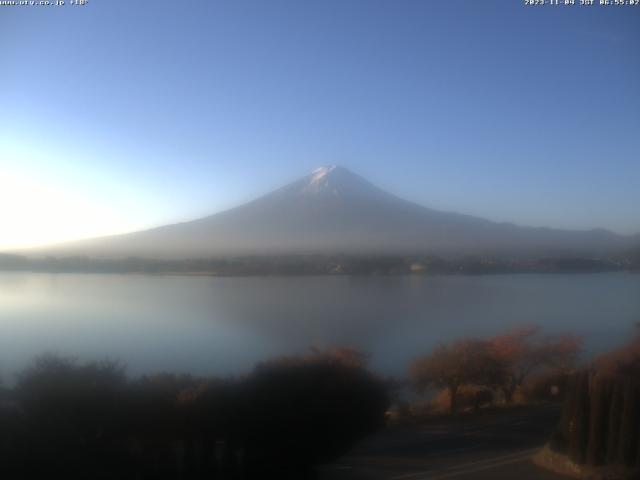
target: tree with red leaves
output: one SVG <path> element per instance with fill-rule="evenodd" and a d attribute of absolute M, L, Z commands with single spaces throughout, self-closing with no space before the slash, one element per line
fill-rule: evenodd
<path fill-rule="evenodd" d="M 451 413 L 455 413 L 457 409 L 457 397 L 461 386 L 470 384 L 481 385 L 493 388 L 503 384 L 507 373 L 505 366 L 501 359 L 493 355 L 489 343 L 481 340 L 465 339 L 450 344 L 438 346 L 431 354 L 417 358 L 411 365 L 409 371 L 409 379 L 414 388 L 419 392 L 431 387 L 446 388 L 449 393 Z"/>
<path fill-rule="evenodd" d="M 506 402 L 510 403 L 517 388 L 521 386 L 525 380 L 530 374 L 544 369 L 567 370 L 573 365 L 582 349 L 583 343 L 582 338 L 572 335 L 540 336 L 540 326 L 525 326 L 513 330 L 505 334 L 496 336 L 489 341 L 492 353 L 504 363 L 508 370 L 505 383 L 502 387 Z"/>

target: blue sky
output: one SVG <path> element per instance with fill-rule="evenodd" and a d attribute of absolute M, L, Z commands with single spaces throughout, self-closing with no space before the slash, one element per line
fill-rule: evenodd
<path fill-rule="evenodd" d="M 198 217 L 241 203 L 309 172 L 320 164 L 340 164 L 403 197 L 428 206 L 523 224 L 571 228 L 605 227 L 623 233 L 640 232 L 640 7 L 525 6 L 519 1 L 328 0 L 320 1 L 156 1 L 90 0 L 85 7 L 0 7 L 1 75 L 0 110 L 0 247 L 22 246 L 120 232 Z"/>

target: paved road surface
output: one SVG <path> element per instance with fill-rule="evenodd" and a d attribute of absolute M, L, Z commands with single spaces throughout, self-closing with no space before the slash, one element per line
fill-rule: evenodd
<path fill-rule="evenodd" d="M 433 420 L 426 424 L 386 430 L 364 441 L 337 463 L 321 467 L 319 474 L 320 480 L 483 480 L 557 480 L 565 478 L 536 467 L 529 459 L 544 444 L 556 426 L 560 412 L 559 406 L 539 406 L 500 412 L 484 413 L 473 419 Z"/>

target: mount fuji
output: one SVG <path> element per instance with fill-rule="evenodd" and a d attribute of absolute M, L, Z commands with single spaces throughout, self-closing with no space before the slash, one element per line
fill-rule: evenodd
<path fill-rule="evenodd" d="M 47 253 L 115 257 L 133 256 L 167 258 L 189 258 L 228 255 L 335 254 L 427 254 L 450 255 L 481 254 L 520 256 L 562 255 L 603 255 L 630 247 L 638 242 L 638 237 L 620 235 L 601 229 L 582 231 L 525 227 L 507 223 L 498 223 L 472 216 L 434 210 L 400 198 L 373 185 L 358 175 L 340 166 L 325 166 L 294 182 L 243 205 L 200 219 L 127 234 L 70 243 L 49 249 Z"/>

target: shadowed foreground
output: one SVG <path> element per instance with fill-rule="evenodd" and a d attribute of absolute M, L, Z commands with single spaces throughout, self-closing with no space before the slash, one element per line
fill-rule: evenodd
<path fill-rule="evenodd" d="M 560 415 L 560 405 L 540 405 L 492 410 L 475 415 L 435 418 L 427 422 L 385 430 L 361 442 L 349 454 L 333 464 L 322 467 L 319 476 L 321 480 L 441 480 L 447 479 L 464 480 L 560 480 L 564 477 L 545 470 L 533 464 L 530 458 L 538 451 L 553 432 Z"/>
<path fill-rule="evenodd" d="M 363 368 L 320 355 L 309 358 L 289 358 L 259 365 L 246 378 L 229 380 L 206 380 L 167 374 L 127 382 L 121 368 L 111 363 L 80 365 L 57 357 L 42 357 L 20 377 L 13 392 L 5 392 L 0 413 L 0 463 L 3 467 L 3 477 L 12 479 L 61 477 L 67 479 L 159 479 L 312 478 L 316 465 L 334 460 L 349 450 L 355 442 L 382 425 L 388 402 L 386 386 Z"/>

